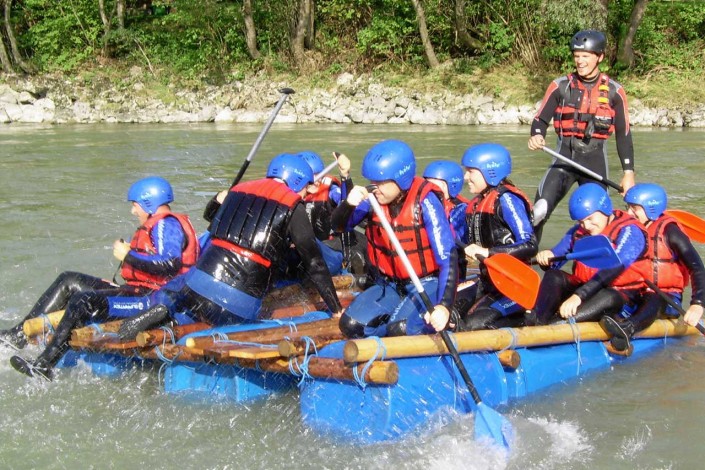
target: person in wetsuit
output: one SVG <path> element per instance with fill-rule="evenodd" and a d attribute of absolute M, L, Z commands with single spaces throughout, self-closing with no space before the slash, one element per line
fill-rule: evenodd
<path fill-rule="evenodd" d="M 569 211 L 571 219 L 577 222 L 552 249 L 539 252 L 536 257 L 538 264 L 547 269 L 541 281 L 535 307 L 525 314 L 526 325 L 543 325 L 569 319 L 579 322 L 586 321 L 598 321 L 605 315 L 613 316 L 620 313 L 625 303 L 635 295 L 644 285 L 642 273 L 644 261 L 642 257 L 647 247 L 646 234 L 638 220 L 623 211 L 613 209 L 612 203 L 605 188 L 595 183 L 586 183 L 575 190 L 569 201 Z M 568 273 L 560 269 L 565 262 L 554 262 L 552 258 L 570 253 L 579 237 L 605 235 L 612 243 L 621 263 L 613 268 L 593 269 L 579 261 L 574 261 L 572 273 Z"/>
<path fill-rule="evenodd" d="M 386 140 L 373 145 L 363 160 L 361 172 L 374 186 L 372 193 L 379 203 L 417 275 L 435 306 L 430 315 L 418 297 L 409 275 L 368 199 L 368 188 L 355 186 L 344 201 L 334 210 L 332 220 L 334 231 L 339 233 L 352 228 L 367 220 L 366 233 L 368 243 L 369 275 L 372 285 L 357 296 L 340 319 L 340 329 L 348 337 L 412 335 L 440 331 L 447 327 L 458 281 L 458 261 L 454 238 L 436 185 L 415 176 L 416 162 L 413 150 L 404 142 L 397 140 Z"/>
<path fill-rule="evenodd" d="M 468 148 L 464 153 L 461 164 L 465 169 L 465 176 L 469 189 L 475 196 L 468 205 L 466 217 L 468 226 L 469 242 L 463 253 L 474 260 L 483 259 L 498 253 L 510 254 L 522 260 L 529 260 L 539 250 L 531 221 L 531 204 L 527 196 L 509 180 L 512 168 L 510 152 L 504 146 L 494 143 L 483 143 Z M 470 297 L 472 290 L 459 295 L 454 309 L 460 318 L 456 327 L 461 331 L 466 331 L 518 325 L 523 322 L 523 308 L 499 292 L 490 278 L 486 268 L 481 261 L 480 268 L 480 287 L 475 297 Z"/>
<path fill-rule="evenodd" d="M 548 87 L 531 127 L 531 136 L 528 142 L 529 150 L 539 150 L 546 145 L 545 139 L 551 119 L 558 138 L 557 152 L 603 177 L 608 178 L 607 148 L 606 141 L 613 133 L 616 139 L 617 151 L 623 171 L 621 185 L 625 191 L 635 185 L 634 164 L 634 154 L 626 94 L 622 86 L 600 71 L 599 66 L 605 57 L 606 37 L 601 31 L 585 30 L 573 35 L 570 45 L 576 69 L 574 73 L 555 79 Z M 539 241 L 543 226 L 574 183 L 582 184 L 593 180 L 576 169 L 555 159 L 539 184 L 534 203 L 534 223 Z"/>
<path fill-rule="evenodd" d="M 303 151 L 296 154 L 307 162 L 314 172 L 315 180 L 313 185 L 309 185 L 304 201 L 306 209 L 312 224 L 324 258 L 332 275 L 340 274 L 344 269 L 348 269 L 354 274 L 360 276 L 365 273 L 365 250 L 364 237 L 358 235 L 355 231 L 345 232 L 338 234 L 333 233 L 331 226 L 331 217 L 333 211 L 347 195 L 353 187 L 353 182 L 350 176 L 350 160 L 345 154 L 334 153 L 338 166 L 340 179 L 327 175 L 322 174 L 325 168 L 324 163 L 320 156 L 312 151 Z M 294 261 L 299 262 L 295 257 Z"/>
<path fill-rule="evenodd" d="M 194 268 L 184 275 L 182 288 L 168 294 L 166 301 L 123 323 L 118 334 L 123 339 L 134 338 L 138 332 L 158 325 L 177 313 L 187 311 L 198 320 L 216 326 L 256 321 L 265 295 L 271 289 L 274 279 L 274 271 L 293 244 L 303 263 L 307 275 L 332 313 L 339 316 L 343 312 L 330 275 L 315 238 L 313 228 L 306 213 L 303 197 L 314 178 L 311 168 L 303 159 L 291 154 L 280 154 L 270 162 L 265 178 L 236 184 L 224 196 L 220 193 L 208 204 L 205 214 L 206 218 L 212 217 L 208 230 L 210 238 Z"/>
<path fill-rule="evenodd" d="M 119 240 L 113 243 L 113 254 L 121 263 L 121 275 L 126 283 L 122 286 L 109 281 L 77 272 L 63 272 L 42 295 L 22 322 L 10 329 L 0 332 L 0 336 L 19 348 L 27 344 L 21 329 L 24 321 L 57 310 L 66 310 L 51 339 L 44 350 L 32 364 L 20 356 L 13 356 L 10 361 L 15 369 L 27 375 L 51 378 L 52 370 L 67 349 L 71 331 L 88 323 L 98 323 L 130 316 L 149 306 L 149 294 L 194 265 L 199 255 L 199 247 L 194 228 L 186 215 L 172 212 L 169 205 L 174 199 L 172 188 L 168 181 L 160 177 L 148 177 L 134 183 L 128 190 L 127 200 L 132 202 L 132 213 L 141 223 L 129 243 Z"/>
<path fill-rule="evenodd" d="M 690 305 L 684 317 L 685 322 L 695 327 L 703 315 L 705 296 L 705 268 L 701 258 L 677 220 L 664 212 L 667 207 L 667 193 L 661 186 L 651 183 L 638 183 L 626 192 L 624 199 L 628 206 L 628 212 L 637 219 L 645 227 L 648 237 L 648 248 L 644 256 L 648 261 L 642 274 L 660 289 L 668 294 L 678 304 L 682 303 L 683 290 L 691 279 L 692 289 Z M 612 335 L 611 344 L 617 351 L 630 351 L 630 339 L 635 333 L 648 327 L 657 317 L 661 311 L 670 316 L 680 315 L 660 295 L 647 286 L 635 299 L 636 311 L 624 320 L 619 316 L 603 318 L 602 325 Z"/>

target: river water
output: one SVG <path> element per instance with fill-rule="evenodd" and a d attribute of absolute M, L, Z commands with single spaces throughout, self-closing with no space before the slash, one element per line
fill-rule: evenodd
<path fill-rule="evenodd" d="M 525 468 L 701 468 L 705 450 L 700 442 L 705 424 L 705 339 L 697 337 L 673 345 L 644 360 L 615 365 L 613 370 L 558 387 L 502 410 L 518 433 L 509 460 L 472 441 L 472 416 L 463 416 L 398 443 L 359 447 L 317 436 L 301 424 L 295 390 L 244 406 L 227 401 L 195 400 L 164 394 L 156 371 L 131 370 L 118 379 L 95 378 L 84 367 L 61 371 L 52 383 L 29 380 L 12 370 L 7 360 L 14 352 L 0 346 L 0 468 L 269 468 Z M 16 323 L 61 270 L 74 270 L 110 278 L 117 267 L 110 248 L 114 239 L 131 236 L 136 223 L 125 200 L 126 188 L 138 178 L 157 174 L 170 179 L 177 195 L 173 208 L 190 214 L 199 232 L 206 227 L 200 213 L 211 194 L 228 186 L 259 132 L 260 125 L 162 125 L 0 126 L 3 153 L 0 157 L 0 327 Z M 419 158 L 419 171 L 434 158 L 459 159 L 467 146 L 486 141 L 503 142 L 514 156 L 513 180 L 532 197 L 550 156 L 526 150 L 528 127 L 475 127 L 276 125 L 272 128 L 247 173 L 247 178 L 262 177 L 269 158 L 280 152 L 311 149 L 327 156 L 334 150 L 350 155 L 358 182 L 360 161 L 371 144 L 388 137 L 409 141 Z M 638 180 L 659 182 L 668 188 L 672 206 L 705 215 L 703 143 L 705 131 L 638 129 L 634 132 Z M 550 247 L 570 225 L 564 201 L 546 227 L 542 247 Z M 612 148 L 613 180 L 620 181 L 619 164 Z M 38 350 L 31 346 L 25 354 L 36 355 Z"/>

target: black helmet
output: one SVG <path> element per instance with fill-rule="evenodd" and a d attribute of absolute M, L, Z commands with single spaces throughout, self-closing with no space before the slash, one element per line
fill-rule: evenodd
<path fill-rule="evenodd" d="M 582 30 L 575 34 L 571 39 L 570 48 L 571 52 L 582 51 L 592 52 L 598 55 L 604 53 L 606 46 L 606 37 L 602 32 L 594 30 Z"/>

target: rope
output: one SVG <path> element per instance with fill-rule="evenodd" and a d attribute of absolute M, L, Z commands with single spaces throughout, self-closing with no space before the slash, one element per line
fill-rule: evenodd
<path fill-rule="evenodd" d="M 505 347 L 498 351 L 498 353 L 508 350 L 512 349 L 511 350 L 515 349 L 518 343 L 518 337 L 514 328 L 508 327 L 502 327 L 501 330 L 504 330 L 509 332 L 511 336 L 511 342 Z"/>
<path fill-rule="evenodd" d="M 570 325 L 573 336 L 576 346 L 578 360 L 577 369 L 577 374 L 579 377 L 582 363 L 581 348 L 580 341 L 581 343 L 580 331 L 578 327 L 574 317 L 570 317 L 568 320 L 568 324 Z"/>
<path fill-rule="evenodd" d="M 386 356 L 387 351 L 381 338 L 376 336 L 367 338 L 370 339 L 375 339 L 377 343 L 377 348 L 374 355 L 368 360 L 360 373 L 358 373 L 358 365 L 354 366 L 352 370 L 354 379 L 357 384 L 361 387 L 363 391 L 366 389 L 367 384 L 364 378 L 372 365 L 377 359 L 379 356 L 379 360 L 383 360 Z"/>
<path fill-rule="evenodd" d="M 171 342 L 171 344 L 176 344 L 176 341 L 174 332 L 170 327 L 166 326 L 161 326 L 160 329 L 164 331 L 165 335 L 162 342 L 162 346 L 167 344 L 167 334 Z"/>
<path fill-rule="evenodd" d="M 49 334 L 55 334 L 55 330 L 49 319 L 48 315 L 42 314 L 41 316 L 43 323 L 43 332 L 41 336 L 41 345 L 46 346 L 48 341 L 47 340 Z"/>
<path fill-rule="evenodd" d="M 300 375 L 300 381 L 296 384 L 300 387 L 303 385 L 306 379 L 311 377 L 308 371 L 309 363 L 312 357 L 318 354 L 318 351 L 314 341 L 310 336 L 304 336 L 300 339 L 304 340 L 305 344 L 303 359 L 301 363 L 296 362 L 296 365 L 301 374 Z M 292 370 L 292 375 L 295 375 L 292 368 L 292 362 L 290 359 L 289 366 L 291 372 Z"/>
<path fill-rule="evenodd" d="M 172 360 L 163 355 L 161 349 L 157 346 L 155 346 L 154 350 L 157 357 L 162 363 L 158 370 L 158 383 L 162 384 L 164 383 L 163 370 L 168 366 L 173 364 L 178 358 L 181 354 L 181 350 L 176 354 Z"/>

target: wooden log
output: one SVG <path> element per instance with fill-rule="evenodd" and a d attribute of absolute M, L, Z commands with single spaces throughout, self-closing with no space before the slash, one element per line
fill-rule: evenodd
<path fill-rule="evenodd" d="M 453 335 L 459 352 L 497 351 L 509 348 L 531 347 L 557 344 L 572 343 L 578 338 L 582 341 L 606 341 L 610 336 L 595 322 L 586 322 L 573 325 L 567 324 L 517 328 L 513 329 L 486 330 L 458 333 Z M 375 357 L 397 358 L 447 354 L 445 346 L 439 335 L 421 335 L 419 336 L 393 337 L 378 339 L 357 339 L 346 342 L 343 354 L 346 362 L 365 362 Z M 635 338 L 652 338 L 691 335 L 699 334 L 696 329 L 674 320 L 657 320 L 648 328 L 636 334 Z"/>
<path fill-rule="evenodd" d="M 308 336 L 281 340 L 278 344 L 278 352 L 280 356 L 286 358 L 303 355 L 307 352 L 312 353 L 316 350 L 321 348 L 330 343 L 341 340 L 345 338 L 341 331 L 330 335 L 320 335 L 312 337 Z"/>
<path fill-rule="evenodd" d="M 250 330 L 231 333 L 226 335 L 228 340 L 244 342 L 273 343 L 277 343 L 281 340 L 290 335 L 296 333 L 311 335 L 318 335 L 328 333 L 339 332 L 338 319 L 332 318 L 296 325 L 295 331 L 287 326 L 280 326 L 255 330 Z M 209 335 L 209 336 L 190 338 L 186 341 L 186 346 L 192 349 L 203 349 L 218 341 L 214 337 Z"/>
<path fill-rule="evenodd" d="M 311 377 L 330 379 L 341 381 L 355 381 L 353 368 L 345 364 L 342 359 L 320 358 L 315 356 L 310 358 L 307 364 L 307 372 Z M 366 364 L 355 365 L 357 372 L 361 377 L 364 371 L 364 381 L 371 384 L 392 385 L 398 383 L 399 373 L 397 364 L 392 361 L 375 361 L 365 370 Z M 257 361 L 237 360 L 234 364 L 244 368 L 256 368 L 266 371 L 287 374 L 291 374 L 289 360 L 279 359 L 271 361 Z"/>
<path fill-rule="evenodd" d="M 497 353 L 498 358 L 503 367 L 511 369 L 517 369 L 521 362 L 521 358 L 517 351 L 513 350 L 505 350 Z"/>
<path fill-rule="evenodd" d="M 117 333 L 121 325 L 123 320 L 117 320 L 96 325 L 96 327 L 88 326 L 72 330 L 71 335 L 71 341 L 84 341 L 89 340 L 95 337 L 99 337 L 102 333 Z M 100 327 L 100 331 L 96 329 Z"/>
<path fill-rule="evenodd" d="M 346 365 L 342 359 L 311 357 L 307 363 L 307 372 L 312 377 L 333 379 L 343 381 L 354 381 L 355 379 L 352 367 Z M 372 384 L 387 384 L 392 385 L 398 383 L 399 371 L 397 364 L 391 361 L 375 361 L 365 370 L 366 364 L 356 365 L 358 376 L 364 375 L 365 382 Z M 222 363 L 250 369 L 256 369 L 268 372 L 291 374 L 290 362 L 284 359 L 256 360 L 229 358 Z M 189 362 L 202 362 L 209 359 L 208 357 L 193 353 L 189 348 L 176 345 L 166 344 L 147 349 L 145 357 L 158 358 L 154 349 L 158 348 L 161 355 L 170 360 Z M 295 362 L 293 366 L 294 370 L 298 370 Z"/>
<path fill-rule="evenodd" d="M 27 320 L 23 324 L 23 333 L 29 338 L 43 334 L 53 328 L 56 328 L 64 314 L 64 310 L 49 312 L 48 314 Z M 52 328 L 48 328 L 50 324 Z"/>
<path fill-rule="evenodd" d="M 301 316 L 308 312 L 319 311 L 327 311 L 326 303 L 321 300 L 315 302 L 311 301 L 305 302 L 300 302 L 291 306 L 291 300 L 288 301 L 289 305 L 268 310 L 263 310 L 260 316 L 261 319 L 278 319 L 293 318 Z M 341 306 L 345 308 L 350 304 L 355 297 L 354 292 L 337 291 L 337 293 Z"/>
<path fill-rule="evenodd" d="M 155 346 L 171 340 L 171 335 L 164 329 L 161 328 L 157 329 L 147 330 L 137 334 L 136 339 L 137 344 L 141 347 Z M 197 322 L 192 324 L 175 326 L 171 327 L 171 331 L 173 332 L 174 339 L 177 340 L 189 334 L 211 328 L 212 326 L 206 323 Z"/>

